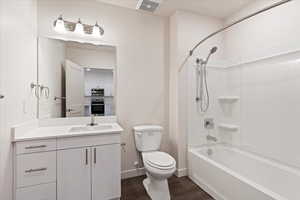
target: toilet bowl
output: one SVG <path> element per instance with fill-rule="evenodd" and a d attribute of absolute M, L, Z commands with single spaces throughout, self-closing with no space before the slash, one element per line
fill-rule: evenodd
<path fill-rule="evenodd" d="M 146 172 L 147 178 L 142 182 L 148 194 L 152 200 L 170 200 L 170 196 L 168 184 L 167 179 L 173 175 L 176 170 L 176 162 L 174 158 L 168 154 L 164 152 L 159 151 L 161 142 L 163 128 L 161 126 L 153 125 L 145 125 L 141 126 L 137 126 L 132 129 L 134 129 L 135 141 L 137 149 L 142 155 L 143 162 Z"/>
<path fill-rule="evenodd" d="M 146 152 L 142 153 L 143 161 L 146 172 L 147 177 L 143 182 L 143 184 L 148 194 L 151 198 L 153 200 L 170 200 L 170 196 L 168 184 L 167 179 L 173 175 L 176 170 L 176 163 L 175 159 L 168 154 L 163 152 L 157 151 L 153 151 L 155 152 Z"/>

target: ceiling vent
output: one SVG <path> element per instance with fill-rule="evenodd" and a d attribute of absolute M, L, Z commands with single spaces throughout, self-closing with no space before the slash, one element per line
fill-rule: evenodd
<path fill-rule="evenodd" d="M 137 10 L 141 10 L 151 12 L 155 12 L 155 11 L 159 6 L 159 5 L 161 2 L 161 0 L 139 0 L 136 8 Z"/>

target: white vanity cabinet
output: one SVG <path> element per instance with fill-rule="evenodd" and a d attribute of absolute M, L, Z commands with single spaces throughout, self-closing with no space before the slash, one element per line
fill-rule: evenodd
<path fill-rule="evenodd" d="M 110 134 L 102 134 L 84 135 L 73 137 L 67 137 L 41 140 L 19 141 L 14 142 L 14 186 L 15 190 L 14 195 L 14 200 L 105 200 L 120 199 L 121 193 L 121 176 L 120 133 L 112 133 Z"/>

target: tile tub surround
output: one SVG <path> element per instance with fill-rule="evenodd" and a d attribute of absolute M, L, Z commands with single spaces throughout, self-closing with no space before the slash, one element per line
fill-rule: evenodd
<path fill-rule="evenodd" d="M 182 199 L 189 200 L 215 200 L 195 184 L 188 178 L 186 177 L 178 178 L 174 176 L 169 179 L 169 186 L 172 200 L 184 200 Z M 143 186 L 142 181 L 144 180 L 145 176 L 141 176 L 133 178 L 122 180 L 122 196 L 121 200 L 150 200 Z"/>

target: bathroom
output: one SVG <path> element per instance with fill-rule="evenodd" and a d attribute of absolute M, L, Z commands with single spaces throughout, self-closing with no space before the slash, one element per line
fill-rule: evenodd
<path fill-rule="evenodd" d="M 300 47 L 298 40 L 300 33 L 300 0 L 292 0 L 121 0 L 0 0 L 0 200 L 71 200 L 93 199 L 106 200 L 110 199 L 139 200 L 149 199 L 158 200 L 178 199 L 233 200 L 299 200 L 300 194 L 296 187 L 300 184 L 300 168 L 298 122 L 300 97 L 298 93 L 300 76 Z M 88 84 L 92 81 L 85 80 L 86 74 L 97 75 L 93 85 Z M 95 71 L 108 75 L 107 81 Z M 75 79 L 67 78 L 75 74 Z M 80 69 L 75 72 L 68 69 Z"/>

